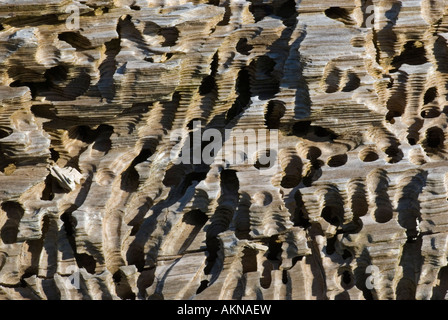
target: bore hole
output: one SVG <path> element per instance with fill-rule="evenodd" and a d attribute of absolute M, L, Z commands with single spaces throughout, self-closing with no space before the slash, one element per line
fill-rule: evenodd
<path fill-rule="evenodd" d="M 294 199 L 296 203 L 296 208 L 294 212 L 293 219 L 294 226 L 300 226 L 305 229 L 306 229 L 311 226 L 310 220 L 308 219 L 308 215 L 307 215 L 305 206 L 302 197 L 302 195 L 298 189 L 294 196 Z"/>
<path fill-rule="evenodd" d="M 341 278 L 341 286 L 345 289 L 349 289 L 353 284 L 353 278 L 351 272 L 350 272 L 347 270 L 346 270 L 342 273 Z"/>
<path fill-rule="evenodd" d="M 341 77 L 341 72 L 338 68 L 333 68 L 328 74 L 326 77 L 325 81 L 326 87 L 325 92 L 328 93 L 333 93 L 338 91 L 340 83 Z"/>
<path fill-rule="evenodd" d="M 194 210 L 187 212 L 183 217 L 182 221 L 187 224 L 195 226 L 201 226 L 201 227 L 207 222 L 208 218 L 206 214 L 200 210 Z"/>
<path fill-rule="evenodd" d="M 1 204 L 2 215 L 6 214 L 6 220 L 2 227 L 0 231 L 0 237 L 4 244 L 14 244 L 17 240 L 17 236 L 19 231 L 19 227 L 20 221 L 24 214 L 24 210 L 21 205 L 17 202 L 13 201 L 8 201 Z"/>
<path fill-rule="evenodd" d="M 64 32 L 60 34 L 59 33 L 58 38 L 59 40 L 64 41 L 71 45 L 73 47 L 79 50 L 84 50 L 90 48 L 92 45 L 89 39 L 77 32 Z"/>
<path fill-rule="evenodd" d="M 430 108 L 425 107 L 421 112 L 420 114 L 422 118 L 434 118 L 438 117 L 441 113 L 438 109 L 439 108 L 433 107 L 428 107 Z"/>
<path fill-rule="evenodd" d="M 366 148 L 360 152 L 359 157 L 363 162 L 372 162 L 378 160 L 379 158 L 378 154 L 374 151 L 368 148 Z"/>
<path fill-rule="evenodd" d="M 287 284 L 288 282 L 288 274 L 287 270 L 283 270 L 282 275 L 282 282 L 283 284 Z"/>
<path fill-rule="evenodd" d="M 269 101 L 265 115 L 265 123 L 268 129 L 278 129 L 280 125 L 280 121 L 283 116 L 284 116 L 286 109 L 282 101 L 271 100 L 273 101 Z"/>
<path fill-rule="evenodd" d="M 206 242 L 206 246 L 208 254 L 206 267 L 204 269 L 204 273 L 207 275 L 211 273 L 214 265 L 215 265 L 218 256 L 218 252 L 220 248 L 220 243 L 218 239 L 214 236 L 208 236 L 205 242 Z"/>
<path fill-rule="evenodd" d="M 52 83 L 56 83 L 61 82 L 67 80 L 68 74 L 68 68 L 62 65 L 59 65 L 46 70 L 44 75 L 46 79 L 52 82 Z"/>
<path fill-rule="evenodd" d="M 45 180 L 45 187 L 43 191 L 42 190 L 41 200 L 51 201 L 54 197 L 53 188 L 53 177 L 50 175 L 48 175 Z"/>
<path fill-rule="evenodd" d="M 265 289 L 267 289 L 270 287 L 272 280 L 271 272 L 273 269 L 272 263 L 269 263 L 271 262 L 267 260 L 263 262 L 263 268 L 262 275 L 260 278 L 260 286 Z"/>
<path fill-rule="evenodd" d="M 50 159 L 54 161 L 55 162 L 59 159 L 60 155 L 58 151 L 57 152 L 54 148 L 50 148 Z"/>
<path fill-rule="evenodd" d="M 311 121 L 301 121 L 295 123 L 292 128 L 292 134 L 296 136 L 301 137 L 305 136 L 309 131 L 311 127 Z"/>
<path fill-rule="evenodd" d="M 349 259 L 353 257 L 353 255 L 349 250 L 345 249 L 343 251 L 342 258 L 345 260 Z"/>
<path fill-rule="evenodd" d="M 387 88 L 389 89 L 393 87 L 394 83 L 394 79 L 392 78 L 390 78 L 388 83 L 387 84 Z"/>
<path fill-rule="evenodd" d="M 255 20 L 255 22 L 257 22 L 263 19 L 263 18 L 272 14 L 274 10 L 272 6 L 264 3 L 260 1 L 251 1 L 250 0 L 251 4 L 249 7 L 249 9 L 253 16 Z"/>
<path fill-rule="evenodd" d="M 312 146 L 308 147 L 308 152 L 307 150 L 306 158 L 312 161 L 317 160 L 322 154 L 321 150 L 317 147 Z"/>
<path fill-rule="evenodd" d="M 255 74 L 253 88 L 254 94 L 258 95 L 260 99 L 266 100 L 272 97 L 279 92 L 279 88 L 280 82 L 274 71 L 276 65 L 276 61 L 267 55 L 264 55 L 259 57 L 252 61 L 249 67 L 250 69 L 254 64 L 255 68 Z"/>
<path fill-rule="evenodd" d="M 208 218 L 206 214 L 200 210 L 196 209 L 188 212 L 183 216 L 182 221 L 185 227 L 181 229 L 188 235 L 180 247 L 177 253 L 181 253 L 188 249 L 195 239 L 198 234 L 202 229 L 205 224 L 208 220 Z"/>
<path fill-rule="evenodd" d="M 283 3 L 280 7 L 276 8 L 275 9 L 275 15 L 276 15 L 286 20 L 284 23 L 286 26 L 290 26 L 291 21 L 289 20 L 292 18 L 296 17 L 297 13 L 296 8 L 296 1 L 294 0 L 287 0 L 287 1 Z"/>
<path fill-rule="evenodd" d="M 276 63 L 272 58 L 266 55 L 264 55 L 257 58 L 256 63 L 257 71 L 258 71 L 266 75 L 271 75 L 271 74 L 274 70 Z"/>
<path fill-rule="evenodd" d="M 433 128 L 428 129 L 426 133 L 426 143 L 427 147 L 432 148 L 439 148 L 443 146 L 444 140 L 444 134 L 442 129 L 437 127 L 433 127 Z"/>
<path fill-rule="evenodd" d="M 241 38 L 236 45 L 236 51 L 244 55 L 249 55 L 251 50 L 253 49 L 253 46 L 249 44 L 247 38 Z"/>
<path fill-rule="evenodd" d="M 269 240 L 268 249 L 269 247 L 267 254 L 267 259 L 272 260 L 281 260 L 282 247 L 282 243 L 278 238 L 278 236 L 271 236 Z"/>
<path fill-rule="evenodd" d="M 435 87 L 431 87 L 425 92 L 424 99 L 424 104 L 427 104 L 435 100 L 437 96 L 437 88 Z"/>
<path fill-rule="evenodd" d="M 295 266 L 297 262 L 302 261 L 304 256 L 297 256 L 293 258 L 292 259 L 292 265 Z"/>
<path fill-rule="evenodd" d="M 335 246 L 337 238 L 334 236 L 335 237 L 327 238 L 327 243 L 325 248 L 327 255 L 332 255 L 336 250 Z"/>
<path fill-rule="evenodd" d="M 360 80 L 358 76 L 354 73 L 350 72 L 347 76 L 347 82 L 343 89 L 341 90 L 344 92 L 348 92 L 352 91 L 356 89 L 360 86 Z"/>
<path fill-rule="evenodd" d="M 114 283 L 118 283 L 121 282 L 122 276 L 120 271 L 117 271 L 117 272 L 113 274 L 113 279 Z"/>
<path fill-rule="evenodd" d="M 194 129 L 200 128 L 202 125 L 202 120 L 199 118 L 194 118 L 188 122 L 186 126 L 190 131 Z"/>
<path fill-rule="evenodd" d="M 282 179 L 280 185 L 284 188 L 293 188 L 299 184 L 301 180 L 301 176 L 299 174 L 295 175 L 291 174 L 292 175 L 285 175 Z"/>
<path fill-rule="evenodd" d="M 393 125 L 394 121 L 393 123 L 393 118 L 397 117 L 401 117 L 402 113 L 398 111 L 391 111 L 393 110 L 389 111 L 386 115 L 386 117 L 385 117 L 387 121 L 391 122 Z"/>
<path fill-rule="evenodd" d="M 403 155 L 403 154 L 399 148 L 395 146 L 389 146 L 389 147 L 384 150 L 384 151 L 389 157 L 388 162 L 390 163 L 394 163 L 398 162 L 402 159 Z"/>
<path fill-rule="evenodd" d="M 329 223 L 335 226 L 341 225 L 340 224 L 340 219 L 337 208 L 330 206 L 325 206 L 322 211 L 321 213 L 321 217 Z"/>
<path fill-rule="evenodd" d="M 7 137 L 14 131 L 8 128 L 0 128 L 0 139 L 2 139 Z"/>
<path fill-rule="evenodd" d="M 196 294 L 198 294 L 205 290 L 208 286 L 209 282 L 208 280 L 202 280 L 200 283 L 200 285 L 196 292 Z"/>
<path fill-rule="evenodd" d="M 125 278 L 122 277 L 122 271 L 118 270 L 114 275 L 113 273 L 113 280 L 115 284 L 117 296 L 123 300 L 135 300 L 135 294 L 132 290 L 128 282 Z"/>
<path fill-rule="evenodd" d="M 374 213 L 374 217 L 376 222 L 381 223 L 385 223 L 391 220 L 393 216 L 393 212 L 392 209 L 387 207 L 388 208 L 377 208 Z"/>
<path fill-rule="evenodd" d="M 93 142 L 94 141 L 96 136 L 95 133 L 89 126 L 81 125 L 82 126 L 73 127 L 68 130 L 68 135 L 70 139 L 75 139 L 89 144 Z"/>
<path fill-rule="evenodd" d="M 199 93 L 202 95 L 205 95 L 213 91 L 213 90 L 216 86 L 215 78 L 213 76 L 209 75 L 204 78 L 201 84 L 199 89 Z"/>
<path fill-rule="evenodd" d="M 185 188 L 187 188 L 195 181 L 199 182 L 205 179 L 206 175 L 206 172 L 193 172 L 186 174 L 184 166 L 180 165 L 174 165 L 167 170 L 164 178 L 162 182 L 167 187 L 173 186 L 177 186 L 182 182 Z"/>
<path fill-rule="evenodd" d="M 348 156 L 345 154 L 339 154 L 341 155 L 336 155 L 329 158 L 327 162 L 327 164 L 331 167 L 338 167 L 343 165 L 347 162 Z"/>
<path fill-rule="evenodd" d="M 85 253 L 80 253 L 82 254 L 76 254 L 76 260 L 79 268 L 85 268 L 87 272 L 93 274 L 95 273 L 96 263 L 95 259 L 92 256 Z"/>
<path fill-rule="evenodd" d="M 396 70 L 400 68 L 402 64 L 415 65 L 420 65 L 428 62 L 424 45 L 419 41 L 408 41 L 405 45 L 401 54 L 393 59 L 392 64 Z"/>
<path fill-rule="evenodd" d="M 245 248 L 243 251 L 242 264 L 243 269 L 243 273 L 253 272 L 257 271 L 257 255 L 256 257 L 257 251 L 249 248 Z"/>
<path fill-rule="evenodd" d="M 161 45 L 165 47 L 173 46 L 175 45 L 177 41 L 179 36 L 179 32 L 176 27 L 169 27 L 167 28 L 163 28 L 159 30 L 158 34 L 163 36 L 165 39 L 165 40 Z"/>
<path fill-rule="evenodd" d="M 329 137 L 330 139 L 334 139 L 338 136 L 335 133 L 328 129 L 318 126 L 314 126 L 314 134 L 318 137 Z"/>
<path fill-rule="evenodd" d="M 324 11 L 325 15 L 330 18 L 344 23 L 349 25 L 354 23 L 353 22 L 350 16 L 350 12 L 347 10 L 343 8 L 339 7 L 330 7 Z"/>
<path fill-rule="evenodd" d="M 352 193 L 350 198 L 352 211 L 354 215 L 354 220 L 352 221 L 356 224 L 359 224 L 358 217 L 364 216 L 368 211 L 369 206 L 367 201 L 367 197 L 364 183 L 362 182 L 356 183 L 356 182 L 351 186 L 353 186 L 350 191 L 350 193 Z"/>
<path fill-rule="evenodd" d="M 224 8 L 225 10 L 223 18 L 218 24 L 218 26 L 221 26 L 228 25 L 231 17 L 232 15 L 231 8 L 230 10 L 230 5 L 228 5 L 224 6 Z M 218 2 L 218 4 L 214 4 L 218 6 L 219 6 L 219 0 L 214 2 Z"/>
<path fill-rule="evenodd" d="M 237 116 L 247 107 L 250 102 L 251 93 L 250 86 L 250 74 L 247 68 L 245 67 L 239 71 L 238 76 L 236 82 L 236 91 L 238 95 L 233 104 L 231 108 L 227 111 L 225 120 L 227 125 L 229 123 Z"/>
<path fill-rule="evenodd" d="M 446 299 L 446 295 L 448 291 L 448 266 L 443 266 L 439 271 L 437 279 L 437 285 L 433 287 L 433 290 L 431 300 L 442 300 Z"/>
<path fill-rule="evenodd" d="M 351 282 L 351 276 L 349 272 L 348 271 L 344 271 L 342 277 L 342 279 L 343 283 L 347 285 L 348 284 Z"/>

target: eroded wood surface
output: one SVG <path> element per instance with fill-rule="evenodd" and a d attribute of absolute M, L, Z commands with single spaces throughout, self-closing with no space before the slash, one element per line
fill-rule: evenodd
<path fill-rule="evenodd" d="M 301 0 L 234 1 L 70 0 L 0 1 L 0 205 L 0 299 L 444 299 L 448 288 L 447 247 L 448 243 L 447 158 L 448 1 L 442 0 L 335 0 L 331 1 Z M 261 175 L 259 166 L 250 164 L 225 164 L 217 157 L 209 164 L 173 164 L 168 156 L 176 143 L 169 138 L 176 129 L 192 133 L 192 123 L 201 121 L 201 130 L 212 128 L 236 133 L 249 129 L 278 130 L 278 171 Z M 74 4 L 79 10 L 79 29 L 67 25 Z M 78 276 L 79 289 L 69 283 L 74 275 Z M 251 160 L 258 154 L 238 154 Z"/>

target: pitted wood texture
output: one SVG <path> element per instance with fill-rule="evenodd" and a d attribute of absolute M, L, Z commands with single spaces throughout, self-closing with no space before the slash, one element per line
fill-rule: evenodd
<path fill-rule="evenodd" d="M 448 1 L 422 0 L 391 1 L 367 0 L 302 1 L 286 0 L 175 0 L 91 0 L 1 1 L 0 7 L 0 299 L 444 299 L 447 294 L 448 207 L 447 194 Z M 198 146 L 187 145 L 190 138 L 211 129 L 227 132 L 240 149 L 214 154 L 211 162 L 177 163 L 172 158 L 179 146 L 194 152 Z M 274 154 L 277 166 L 267 172 L 261 159 Z M 251 130 L 258 130 L 257 142 L 243 137 Z M 275 133 L 276 144 L 272 137 L 260 136 L 260 132 Z M 226 163 L 226 155 L 240 160 Z M 171 139 L 179 131 L 179 140 Z M 202 142 L 199 152 L 208 146 Z"/>

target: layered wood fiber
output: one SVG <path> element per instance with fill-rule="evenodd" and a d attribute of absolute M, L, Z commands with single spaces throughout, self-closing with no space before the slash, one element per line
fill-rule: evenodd
<path fill-rule="evenodd" d="M 448 111 L 448 1 L 442 0 L 105 0 L 5 0 L 0 2 L 0 299 L 437 299 L 444 299 L 448 288 L 448 160 L 447 117 Z M 267 175 L 257 163 L 261 152 L 236 154 L 247 162 L 228 163 L 216 155 L 211 163 L 174 163 L 169 155 L 180 142 L 172 140 L 172 132 L 184 132 L 182 144 L 197 130 L 204 131 L 211 128 L 237 136 L 249 129 L 277 132 L 278 144 L 270 146 L 279 161 L 276 170 Z M 239 145 L 249 149 L 251 141 L 242 140 Z"/>

